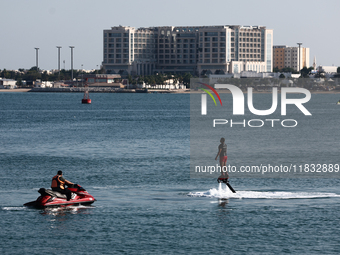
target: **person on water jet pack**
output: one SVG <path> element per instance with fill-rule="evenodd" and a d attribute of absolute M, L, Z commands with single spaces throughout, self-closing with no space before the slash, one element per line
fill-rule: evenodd
<path fill-rule="evenodd" d="M 216 161 L 219 156 L 221 171 L 222 173 L 218 179 L 217 178 L 218 183 L 225 183 L 233 193 L 237 193 L 236 192 L 229 183 L 228 178 L 229 180 L 229 176 L 228 174 L 226 165 L 227 159 L 227 146 L 225 142 L 225 138 L 221 138 L 220 140 L 220 144 L 218 147 L 218 152 L 215 158 Z"/>
<path fill-rule="evenodd" d="M 220 145 L 218 147 L 218 152 L 215 158 L 216 161 L 219 156 L 219 159 L 221 168 L 222 176 L 226 176 L 224 177 L 228 178 L 228 173 L 226 171 L 227 153 L 227 146 L 225 142 L 225 138 L 222 137 L 220 140 Z"/>
<path fill-rule="evenodd" d="M 68 202 L 71 198 L 71 196 L 72 194 L 70 190 L 65 188 L 65 184 L 67 184 L 69 186 L 74 185 L 73 183 L 67 180 L 62 176 L 63 174 L 61 170 L 59 170 L 57 174 L 57 175 L 52 178 L 52 182 L 51 187 L 53 191 L 56 191 L 66 195 Z"/>

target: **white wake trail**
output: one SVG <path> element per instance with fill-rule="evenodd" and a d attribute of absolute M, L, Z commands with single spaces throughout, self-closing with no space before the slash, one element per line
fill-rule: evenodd
<path fill-rule="evenodd" d="M 333 193 L 309 192 L 293 192 L 271 191 L 241 191 L 237 190 L 236 193 L 232 193 L 226 185 L 222 185 L 220 182 L 218 189 L 213 188 L 207 191 L 190 192 L 187 196 L 196 197 L 201 197 L 224 198 L 236 198 L 243 199 L 241 198 L 258 199 L 302 199 L 321 198 L 340 197 L 340 195 Z"/>

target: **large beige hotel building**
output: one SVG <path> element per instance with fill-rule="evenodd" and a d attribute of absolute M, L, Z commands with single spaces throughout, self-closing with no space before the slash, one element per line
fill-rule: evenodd
<path fill-rule="evenodd" d="M 210 26 L 176 27 L 172 26 L 141 28 L 136 28 L 124 26 L 117 26 L 103 31 L 103 66 L 107 73 L 115 73 L 137 75 L 148 75 L 158 73 L 185 73 L 189 72 L 196 75 L 209 74 L 215 74 L 238 73 L 242 71 L 271 72 L 273 68 L 273 30 L 267 28 L 263 26 Z"/>

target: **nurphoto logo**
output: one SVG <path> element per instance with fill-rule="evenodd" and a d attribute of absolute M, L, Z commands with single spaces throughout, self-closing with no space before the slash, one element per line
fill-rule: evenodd
<path fill-rule="evenodd" d="M 281 116 L 287 116 L 287 104 L 295 105 L 304 115 L 309 116 L 313 115 L 302 105 L 311 100 L 311 95 L 310 91 L 304 88 L 292 87 L 281 87 Z M 199 82 L 204 86 L 212 91 L 216 95 L 220 102 L 220 105 L 223 106 L 220 96 L 215 89 L 227 89 L 231 92 L 233 103 L 233 115 L 245 115 L 245 110 L 244 95 L 241 89 L 235 85 L 225 84 L 215 84 L 214 88 L 207 84 Z M 263 120 L 259 119 L 244 120 L 243 122 L 233 122 L 231 118 L 230 120 L 224 119 L 213 119 L 213 128 L 217 125 L 223 125 L 230 123 L 231 127 L 236 124 L 246 126 L 246 122 L 249 127 L 262 127 L 265 122 L 270 122 L 273 128 L 275 122 L 279 121 L 283 127 L 295 127 L 299 123 L 294 119 L 286 119 L 282 120 L 278 119 L 267 119 Z M 262 116 L 266 116 L 270 115 L 276 111 L 278 104 L 278 89 L 273 86 L 272 93 L 272 104 L 270 108 L 265 110 L 260 110 L 255 108 L 253 102 L 253 87 L 247 87 L 247 104 L 250 112 L 255 115 Z M 212 98 L 217 107 L 217 103 L 213 95 L 205 88 L 199 88 L 206 93 L 201 94 L 201 115 L 207 115 L 207 93 Z M 304 94 L 305 98 L 295 98 L 291 99 L 287 98 L 287 94 Z M 292 123 L 289 126 L 288 123 Z"/>

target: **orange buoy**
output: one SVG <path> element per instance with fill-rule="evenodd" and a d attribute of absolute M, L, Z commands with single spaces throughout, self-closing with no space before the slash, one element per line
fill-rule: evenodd
<path fill-rule="evenodd" d="M 82 99 L 82 103 L 85 104 L 91 104 L 91 99 L 87 98 L 89 99 Z"/>
<path fill-rule="evenodd" d="M 89 97 L 88 85 L 85 85 L 84 90 L 84 96 L 82 100 L 82 104 L 91 104 L 91 99 Z"/>

